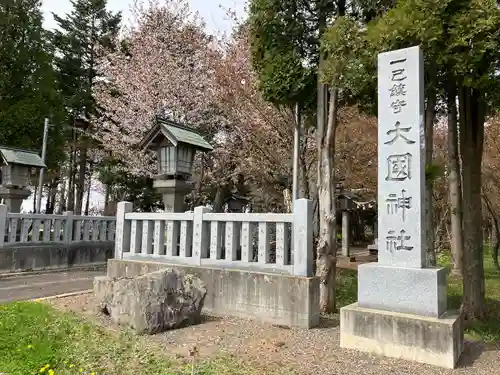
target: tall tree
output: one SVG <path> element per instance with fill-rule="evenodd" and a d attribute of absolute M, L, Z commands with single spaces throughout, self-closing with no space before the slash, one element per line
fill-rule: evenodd
<path fill-rule="evenodd" d="M 335 89 L 329 93 L 325 84 L 318 79 L 318 67 L 322 65 L 324 59 L 319 49 L 319 39 L 327 27 L 327 20 L 334 16 L 337 8 L 345 12 L 345 1 L 315 1 L 309 2 L 294 0 L 281 1 L 275 0 L 254 0 L 250 2 L 249 21 L 251 31 L 252 57 L 254 67 L 258 73 L 264 98 L 278 106 L 293 108 L 297 103 L 304 112 L 314 113 L 310 125 L 316 120 L 317 168 L 317 183 L 319 215 L 319 235 L 316 253 L 316 274 L 321 278 L 320 291 L 320 305 L 323 311 L 333 311 L 335 306 L 336 223 L 335 205 L 332 201 L 334 188 L 333 161 L 337 120 L 337 93 Z M 317 98 L 315 111 L 313 99 Z"/>
<path fill-rule="evenodd" d="M 249 21 L 252 32 L 253 62 L 261 83 L 261 90 L 265 98 L 276 105 L 292 107 L 298 103 L 305 113 L 309 126 L 315 128 L 317 155 L 317 187 L 319 227 L 316 250 L 316 273 L 320 278 L 320 304 L 323 311 L 335 311 L 336 221 L 334 190 L 335 182 L 335 147 L 340 108 L 350 103 L 341 95 L 338 79 L 323 79 L 319 73 L 324 69 L 329 50 L 320 48 L 320 42 L 331 23 L 348 13 L 363 23 L 379 15 L 392 5 L 392 1 L 338 0 L 317 0 L 313 1 L 293 0 L 251 0 L 249 10 Z"/>
<path fill-rule="evenodd" d="M 125 48 L 110 51 L 99 60 L 99 70 L 105 79 L 96 86 L 96 99 L 103 110 L 100 119 L 102 124 L 96 136 L 115 157 L 124 161 L 128 170 L 134 173 L 148 173 L 154 170 L 154 163 L 147 164 L 144 153 L 134 147 L 154 124 L 155 116 L 162 116 L 197 128 L 210 137 L 218 130 L 222 119 L 212 99 L 210 84 L 213 75 L 215 58 L 218 54 L 211 37 L 204 32 L 202 23 L 189 10 L 187 2 L 182 0 L 171 0 L 161 4 L 152 2 L 149 7 L 138 7 L 133 10 L 134 26 L 126 32 L 123 39 Z"/>
<path fill-rule="evenodd" d="M 88 118 L 96 113 L 96 109 L 93 96 L 94 85 L 98 77 L 97 68 L 97 61 L 100 54 L 100 47 L 111 47 L 119 30 L 121 18 L 121 13 L 113 13 L 106 10 L 106 0 L 70 0 L 73 7 L 71 12 L 64 17 L 54 14 L 54 18 L 58 24 L 58 28 L 53 32 L 52 39 L 56 51 L 59 80 L 62 84 L 66 107 L 69 111 L 68 126 L 75 126 L 81 118 Z M 78 164 L 78 176 L 76 185 L 76 200 L 74 200 L 74 190 L 71 185 L 68 194 L 68 209 L 81 214 L 87 168 L 88 149 L 91 145 L 90 139 L 84 132 L 91 132 L 95 130 L 92 123 L 80 122 L 86 126 L 78 134 L 79 159 Z M 76 150 L 74 151 L 70 168 L 70 181 L 74 178 L 75 172 L 72 165 L 76 165 Z"/>
<path fill-rule="evenodd" d="M 464 288 L 463 309 L 469 319 L 484 319 L 486 306 L 484 302 L 485 296 L 482 237 L 481 168 L 484 132 L 484 125 L 488 115 L 498 108 L 498 87 L 500 83 L 497 72 L 500 61 L 500 10 L 494 0 L 400 0 L 395 7 L 370 25 L 362 33 L 366 37 L 361 37 L 355 45 L 359 56 L 365 56 L 364 65 L 356 61 L 350 65 L 349 75 L 345 75 L 351 88 L 364 84 L 364 80 L 369 74 L 359 74 L 363 70 L 372 72 L 372 83 L 374 78 L 376 56 L 379 52 L 421 44 L 425 57 L 427 106 L 431 101 L 429 89 L 436 90 L 444 103 L 448 102 L 448 109 L 454 117 L 454 104 L 458 103 L 459 144 L 462 164 L 461 169 L 463 193 L 463 216 L 464 252 L 463 256 Z M 345 46 L 351 39 L 350 32 L 345 32 L 346 38 L 340 39 Z"/>
<path fill-rule="evenodd" d="M 52 65 L 52 56 L 42 24 L 41 0 L 4 0 L 0 4 L 0 144 L 8 146 L 41 150 L 44 118 L 49 116 L 54 124 L 58 124 L 62 113 L 62 108 Z M 56 168 L 61 158 L 62 138 L 57 128 L 50 132 L 47 160 L 50 169 Z"/>

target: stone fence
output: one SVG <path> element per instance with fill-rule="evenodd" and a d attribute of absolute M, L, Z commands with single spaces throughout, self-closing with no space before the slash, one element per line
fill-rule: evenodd
<path fill-rule="evenodd" d="M 119 202 L 117 210 L 115 259 L 108 261 L 108 277 L 135 276 L 168 267 L 182 268 L 199 277 L 205 282 L 208 292 L 205 302 L 205 311 L 220 314 L 260 318 L 272 323 L 304 327 L 313 327 L 319 323 L 319 280 L 312 275 L 313 255 L 312 225 L 313 221 L 312 202 L 305 199 L 295 200 L 293 214 L 223 213 L 211 213 L 207 207 L 196 207 L 194 212 L 176 213 L 134 213 L 130 202 Z"/>
<path fill-rule="evenodd" d="M 232 268 L 281 273 L 299 276 L 312 276 L 313 241 L 312 236 L 312 209 L 309 200 L 298 200 L 293 214 L 255 213 L 211 213 L 207 207 L 196 207 L 194 212 L 176 213 L 132 213 L 132 204 L 128 202 L 118 203 L 116 232 L 115 259 L 146 260 L 154 260 L 188 266 L 202 266 Z M 297 235 L 293 236 L 291 231 L 297 231 Z"/>
<path fill-rule="evenodd" d="M 62 269 L 77 266 L 88 266 L 105 265 L 107 260 L 113 256 L 116 217 L 90 216 L 78 216 L 66 211 L 63 215 L 29 214 L 9 213 L 5 205 L 0 204 L 0 232 L 6 235 L 0 237 L 0 273 L 39 270 Z"/>

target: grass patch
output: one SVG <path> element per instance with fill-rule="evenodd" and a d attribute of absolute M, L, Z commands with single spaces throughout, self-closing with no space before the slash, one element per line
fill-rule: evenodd
<path fill-rule="evenodd" d="M 350 269 L 345 269 L 337 268 L 337 278 L 336 301 L 336 305 L 340 308 L 356 302 L 357 300 L 357 271 Z"/>
<path fill-rule="evenodd" d="M 494 267 L 490 249 L 489 247 L 485 247 L 484 256 L 485 283 L 486 291 L 486 302 L 488 310 L 488 320 L 485 322 L 476 322 L 470 327 L 466 331 L 471 338 L 480 339 L 487 342 L 500 342 L 500 273 Z M 450 308 L 459 309 L 463 293 L 463 287 L 461 278 L 448 275 L 448 298 Z M 451 253 L 444 253 L 439 256 L 438 262 L 440 266 L 450 268 L 452 265 Z"/>
<path fill-rule="evenodd" d="M 500 342 L 500 273 L 495 270 L 489 248 L 486 248 L 484 261 L 486 293 L 486 302 L 488 306 L 489 316 L 488 321 L 480 323 L 478 322 L 472 326 L 467 328 L 466 332 L 471 338 L 478 339 L 488 342 Z M 337 269 L 337 306 L 340 307 L 356 302 L 357 298 L 357 271 L 346 269 Z M 462 279 L 449 275 L 448 278 L 448 302 L 451 309 L 458 309 L 460 306 L 463 292 Z M 439 265 L 443 267 L 451 267 L 452 263 L 451 253 L 446 252 L 439 254 L 438 261 Z"/>
<path fill-rule="evenodd" d="M 90 322 L 84 318 L 72 313 L 62 312 L 44 303 L 19 302 L 0 305 L 0 372 L 12 375 L 47 374 L 84 374 L 88 375 L 107 374 L 151 374 L 174 375 L 191 374 L 191 364 L 178 360 L 170 360 L 162 347 L 147 345 L 144 337 L 137 336 L 130 332 L 111 332 Z M 235 359 L 227 357 L 203 362 L 196 365 L 196 375 L 254 375 L 259 374 L 253 368 L 244 366 Z"/>

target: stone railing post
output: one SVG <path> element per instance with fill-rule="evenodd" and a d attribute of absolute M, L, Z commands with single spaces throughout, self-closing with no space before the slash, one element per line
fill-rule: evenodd
<path fill-rule="evenodd" d="M 66 217 L 64 222 L 63 241 L 64 243 L 70 245 L 73 239 L 73 212 L 71 211 L 67 211 L 62 214 Z"/>
<path fill-rule="evenodd" d="M 0 247 L 3 247 L 5 242 L 6 232 L 8 228 L 7 217 L 7 206 L 4 204 L 0 204 Z"/>
<path fill-rule="evenodd" d="M 193 259 L 199 266 L 201 263 L 201 258 L 208 258 L 209 252 L 210 241 L 209 240 L 209 229 L 208 227 L 209 223 L 203 221 L 203 214 L 211 212 L 210 208 L 202 206 L 194 208 L 193 225 L 193 251 L 192 253 Z"/>
<path fill-rule="evenodd" d="M 311 200 L 303 199 L 299 199 L 294 202 L 293 209 L 293 221 L 292 225 L 293 237 L 293 267 L 294 275 L 299 276 L 304 276 L 309 277 L 313 276 L 313 206 Z"/>
<path fill-rule="evenodd" d="M 119 202 L 117 206 L 116 226 L 115 233 L 115 259 L 122 259 L 124 250 L 126 252 L 130 251 L 131 231 L 131 223 L 129 220 L 125 220 L 125 214 L 133 211 L 133 204 L 130 202 Z"/>

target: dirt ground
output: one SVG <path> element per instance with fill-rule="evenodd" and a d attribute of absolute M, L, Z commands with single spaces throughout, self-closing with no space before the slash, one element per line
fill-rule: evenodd
<path fill-rule="evenodd" d="M 221 354 L 232 355 L 261 369 L 262 375 L 276 368 L 288 368 L 302 375 L 379 375 L 383 374 L 420 375 L 500 375 L 500 347 L 493 345 L 487 345 L 475 342 L 468 342 L 458 368 L 454 370 L 447 370 L 401 360 L 383 358 L 339 348 L 339 332 L 338 321 L 334 318 L 324 318 L 319 328 L 311 329 L 292 329 L 265 324 L 250 320 L 228 317 L 210 317 L 206 316 L 202 324 L 147 337 L 148 345 L 156 346 L 178 358 L 189 357 L 189 353 L 196 345 L 200 357 L 205 358 L 213 357 Z M 93 297 L 90 293 L 83 295 L 54 299 L 48 302 L 64 310 L 70 310 L 90 316 L 99 324 L 104 325 L 111 329 L 118 329 L 106 317 L 95 314 Z"/>

